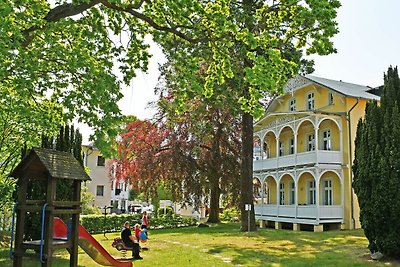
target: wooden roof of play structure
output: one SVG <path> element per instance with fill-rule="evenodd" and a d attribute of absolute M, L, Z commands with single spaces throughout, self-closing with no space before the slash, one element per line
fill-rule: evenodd
<path fill-rule="evenodd" d="M 33 148 L 28 153 L 10 174 L 13 177 L 21 177 L 23 174 L 35 179 L 45 178 L 49 175 L 54 178 L 81 180 L 85 181 L 87 180 L 91 180 L 87 173 L 84 170 L 84 169 L 71 153 L 42 148 Z"/>

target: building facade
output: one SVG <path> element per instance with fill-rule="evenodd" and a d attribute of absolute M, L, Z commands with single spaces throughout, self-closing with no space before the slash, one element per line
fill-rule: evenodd
<path fill-rule="evenodd" d="M 254 124 L 253 190 L 255 201 L 255 214 L 263 226 L 291 228 L 295 230 L 310 229 L 317 231 L 322 231 L 328 229 L 352 229 L 360 227 L 358 202 L 351 185 L 353 179 L 351 169 L 354 156 L 354 142 L 358 120 L 364 116 L 366 103 L 371 100 L 379 100 L 379 96 L 371 93 L 375 90 L 369 87 L 321 78 L 309 75 L 295 77 L 288 82 L 284 89 L 284 94 L 272 101 L 267 110 L 266 116 Z"/>
<path fill-rule="evenodd" d="M 82 145 L 82 149 L 84 156 L 84 165 L 90 169 L 90 176 L 92 180 L 85 184 L 89 192 L 93 194 L 94 198 L 92 205 L 101 208 L 104 213 L 104 207 L 107 207 L 107 213 L 112 212 L 119 213 L 128 211 L 129 188 L 130 188 L 128 183 L 121 181 L 117 183 L 116 180 L 109 177 L 109 159 L 104 158 L 100 150 L 90 145 Z"/>

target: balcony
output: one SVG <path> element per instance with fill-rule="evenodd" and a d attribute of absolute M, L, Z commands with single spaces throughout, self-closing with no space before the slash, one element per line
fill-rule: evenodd
<path fill-rule="evenodd" d="M 343 223 L 343 206 L 341 205 L 324 206 L 306 205 L 293 205 L 259 204 L 254 206 L 256 219 L 293 223 L 297 223 L 312 224 L 316 225 L 322 223 Z"/>
<path fill-rule="evenodd" d="M 311 151 L 289 155 L 267 159 L 253 160 L 253 171 L 256 171 L 272 169 L 287 167 L 299 165 L 316 164 L 342 164 L 342 151 L 333 151 L 320 150 L 316 151 Z"/>

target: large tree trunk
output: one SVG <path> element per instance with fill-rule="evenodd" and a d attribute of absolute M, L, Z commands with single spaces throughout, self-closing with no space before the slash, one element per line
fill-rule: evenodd
<path fill-rule="evenodd" d="M 241 192 L 241 202 L 240 200 L 241 208 L 241 231 L 257 231 L 255 220 L 254 207 L 253 201 L 252 180 L 253 164 L 252 160 L 253 148 L 253 118 L 251 114 L 247 113 L 243 113 L 242 118 L 242 133 L 241 168 L 240 186 Z M 251 205 L 251 210 L 246 212 L 245 208 L 246 203 Z M 250 217 L 248 216 L 250 211 Z"/>
<path fill-rule="evenodd" d="M 214 134 L 212 149 L 212 155 L 210 163 L 210 177 L 209 177 L 211 185 L 210 192 L 210 212 L 209 216 L 208 221 L 214 223 L 219 222 L 219 211 L 220 189 L 220 164 L 221 166 L 220 140 L 222 137 L 222 131 L 220 124 Z"/>
<path fill-rule="evenodd" d="M 218 177 L 213 177 L 211 182 L 212 182 L 211 186 L 210 195 L 210 210 L 209 217 L 207 221 L 208 222 L 212 223 L 216 223 L 220 221 L 219 218 L 219 204 L 220 194 L 219 181 Z"/>
<path fill-rule="evenodd" d="M 253 182 L 252 184 L 253 171 L 253 117 L 250 113 L 243 111 L 242 120 L 242 131 L 241 170 L 240 179 L 241 199 L 240 203 L 241 217 L 241 231 L 255 231 L 256 229 L 254 209 L 253 198 Z M 243 0 L 242 3 L 243 10 L 246 15 L 244 21 L 246 28 L 251 32 L 254 28 L 254 18 L 253 14 L 254 0 Z M 246 85 L 243 89 L 243 95 L 246 99 L 250 99 L 250 93 L 248 88 Z M 252 67 L 252 63 L 248 60 L 244 60 L 244 67 Z M 251 209 L 250 211 L 245 210 L 246 203 L 250 205 Z"/>

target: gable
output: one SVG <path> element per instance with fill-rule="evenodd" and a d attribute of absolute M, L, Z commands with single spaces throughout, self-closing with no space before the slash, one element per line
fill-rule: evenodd
<path fill-rule="evenodd" d="M 32 148 L 27 155 L 9 175 L 13 177 L 21 177 L 24 173 L 31 177 L 40 178 L 44 178 L 48 175 L 57 178 L 80 180 L 90 180 L 90 177 L 86 173 L 80 164 L 71 153 L 41 148 Z"/>

